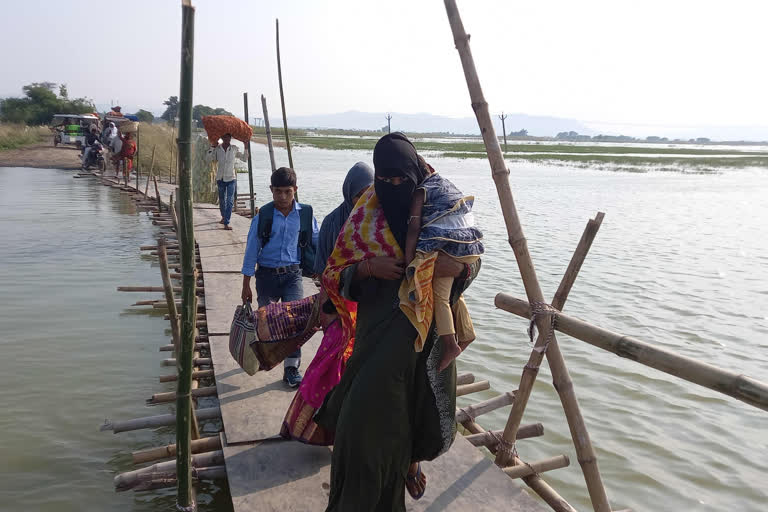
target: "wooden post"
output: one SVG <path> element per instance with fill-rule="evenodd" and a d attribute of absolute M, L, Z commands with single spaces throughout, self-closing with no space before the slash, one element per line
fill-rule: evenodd
<path fill-rule="evenodd" d="M 155 153 L 156 147 L 154 144 L 153 146 L 151 158 L 151 162 L 150 169 L 147 181 L 145 185 L 144 195 L 146 198 L 148 191 L 149 182 L 153 174 L 154 163 L 155 159 Z"/>
<path fill-rule="evenodd" d="M 162 212 L 162 203 L 161 199 L 158 185 L 157 180 L 155 176 L 152 176 L 153 181 L 156 195 L 156 197 L 158 212 Z"/>
<path fill-rule="evenodd" d="M 267 108 L 266 99 L 264 95 L 261 95 L 261 99 L 264 118 L 265 131 L 267 136 L 268 148 L 271 166 L 271 172 L 275 172 L 276 166 L 271 132 L 270 125 Z"/>
<path fill-rule="evenodd" d="M 279 30 L 279 20 L 276 18 L 276 37 L 277 59 L 279 85 L 284 131 L 286 146 L 289 162 L 289 167 L 295 171 L 293 162 L 288 129 L 283 87 L 281 67 Z"/>
<path fill-rule="evenodd" d="M 506 153 L 507 149 L 507 142 L 505 126 L 505 121 L 508 116 L 504 114 L 504 112 L 502 112 L 502 114 L 498 116 L 499 118 L 502 122 L 502 128 L 504 144 L 504 150 Z"/>
<path fill-rule="evenodd" d="M 253 178 L 251 147 L 250 138 L 245 145 L 245 148 L 247 152 L 248 164 L 249 189 L 250 193 L 250 204 L 251 218 L 255 217 L 255 208 Z M 244 116 L 247 125 L 248 123 L 249 116 L 248 109 L 248 96 L 247 92 L 243 92 L 244 104 Z"/>
<path fill-rule="evenodd" d="M 175 153 L 174 151 L 176 146 L 175 135 L 175 122 L 172 127 L 171 142 L 170 156 L 169 173 L 169 183 L 175 183 L 175 177 L 176 173 L 173 172 L 174 164 L 174 159 Z M 172 176 L 174 178 L 172 182 L 171 180 Z"/>
<path fill-rule="evenodd" d="M 466 33 L 454 0 L 444 0 L 456 47 L 460 56 L 472 103 L 483 137 L 507 230 L 509 242 L 514 252 L 529 303 L 544 304 L 544 299 L 518 216 L 508 177 L 509 173 L 505 163 L 482 90 L 469 45 L 469 37 Z M 529 399 L 537 373 L 553 331 L 550 315 L 536 315 L 536 325 L 540 334 L 523 372 L 507 423 L 504 430 L 503 438 L 507 446 L 513 447 L 526 405 Z M 601 482 L 599 481 L 601 493 L 590 494 L 594 509 L 600 512 L 611 511 Z M 500 449 L 496 456 L 496 464 L 504 468 L 514 462 L 515 449 Z M 550 365 L 554 376 L 557 368 Z"/>
<path fill-rule="evenodd" d="M 181 251 L 182 289 L 182 315 L 180 345 L 178 360 L 178 371 L 176 417 L 177 452 L 177 507 L 184 510 L 195 510 L 192 488 L 191 461 L 191 390 L 195 325 L 196 280 L 191 167 L 193 74 L 194 54 L 194 16 L 195 10 L 190 0 L 182 0 L 181 69 L 179 103 L 178 172 L 179 190 L 177 198 L 179 207 L 178 230 L 177 234 Z"/>
<path fill-rule="evenodd" d="M 135 167 L 136 177 L 136 191 L 139 192 L 139 176 L 140 154 L 140 123 L 138 123 L 137 126 L 136 138 L 137 136 L 136 147 L 137 147 L 136 152 L 135 159 L 136 163 Z"/>

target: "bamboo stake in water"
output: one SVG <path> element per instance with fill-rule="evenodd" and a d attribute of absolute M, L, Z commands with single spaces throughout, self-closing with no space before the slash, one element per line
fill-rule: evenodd
<path fill-rule="evenodd" d="M 268 115 L 266 99 L 264 95 L 261 95 L 261 100 L 264 118 L 265 129 L 268 145 L 268 149 L 270 160 L 271 168 L 271 172 L 275 172 L 276 168 L 272 137 L 269 119 Z"/>
<path fill-rule="evenodd" d="M 176 307 L 176 303 L 170 278 L 166 250 L 166 242 L 163 236 L 158 241 L 158 254 L 160 266 L 161 276 L 165 293 L 166 301 L 169 312 L 169 319 L 171 326 L 172 337 L 174 350 L 174 355 L 178 357 L 180 342 L 180 338 L 178 312 Z"/>
<path fill-rule="evenodd" d="M 140 122 L 137 126 L 137 130 L 136 135 L 137 139 L 136 144 L 136 157 L 135 159 L 136 163 L 135 167 L 136 177 L 136 191 L 139 192 L 139 179 L 140 157 Z"/>
<path fill-rule="evenodd" d="M 149 184 L 151 178 L 153 174 L 154 163 L 155 159 L 155 153 L 156 147 L 157 146 L 153 145 L 151 159 L 150 171 L 149 172 L 148 178 L 145 185 L 144 196 L 147 196 Z"/>
<path fill-rule="evenodd" d="M 186 510 L 195 509 L 192 489 L 190 437 L 191 438 L 191 419 L 192 403 L 190 394 L 191 390 L 194 340 L 195 334 L 195 297 L 196 291 L 195 248 L 192 201 L 191 150 L 194 44 L 194 16 L 195 10 L 190 0 L 182 0 L 181 74 L 180 79 L 179 111 L 178 164 L 179 191 L 177 197 L 179 209 L 178 235 L 181 252 L 182 293 L 182 314 L 180 348 L 178 359 L 178 372 L 176 414 L 177 454 L 177 506 Z"/>
<path fill-rule="evenodd" d="M 288 130 L 286 111 L 284 96 L 281 66 L 280 49 L 279 26 L 279 20 L 276 18 L 276 37 L 277 59 L 279 86 L 280 95 L 285 139 L 289 162 L 289 167 L 295 171 L 293 162 Z"/>
<path fill-rule="evenodd" d="M 504 161 L 503 156 L 483 94 L 469 44 L 469 37 L 466 33 L 454 0 L 444 0 L 456 47 L 460 56 L 473 107 L 481 130 L 502 209 L 510 244 L 514 252 L 523 283 L 530 303 L 544 303 L 544 299 L 518 216 L 508 177 L 509 173 Z M 537 315 L 536 324 L 540 335 L 524 369 L 508 420 L 504 430 L 503 438 L 508 445 L 513 445 L 545 351 L 545 345 L 552 331 L 551 319 L 546 315 Z M 611 511 L 601 482 L 599 482 L 602 492 L 591 496 L 596 511 Z M 514 462 L 514 450 L 498 450 L 495 462 L 503 468 Z M 557 371 L 561 368 L 551 367 L 554 378 L 558 378 Z"/>
<path fill-rule="evenodd" d="M 249 187 L 250 193 L 250 203 L 251 217 L 255 217 L 255 208 L 253 178 L 251 147 L 251 142 L 249 138 L 245 145 L 245 148 L 247 152 L 248 164 Z M 243 93 L 244 103 L 244 115 L 246 124 L 249 124 L 248 99 L 247 91 Z"/>

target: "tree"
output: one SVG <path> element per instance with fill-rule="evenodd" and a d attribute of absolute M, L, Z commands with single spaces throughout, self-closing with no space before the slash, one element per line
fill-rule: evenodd
<path fill-rule="evenodd" d="M 522 130 L 510 132 L 509 135 L 511 137 L 524 137 L 528 136 L 528 131 L 525 129 L 520 129 Z"/>
<path fill-rule="evenodd" d="M 140 122 L 151 123 L 152 123 L 154 119 L 154 115 L 150 112 L 146 110 L 142 109 L 140 109 L 135 114 Z"/>
<path fill-rule="evenodd" d="M 54 91 L 58 84 L 51 82 L 38 82 L 27 85 L 22 88 L 25 95 L 23 98 L 7 98 L 0 101 L 0 120 L 7 122 L 25 123 L 35 125 L 48 124 L 56 113 L 73 114 L 81 114 L 93 112 L 95 108 L 91 101 L 85 98 L 69 99 L 66 85 L 62 84 L 59 88 L 59 97 Z"/>
<path fill-rule="evenodd" d="M 179 107 L 178 100 L 178 96 L 170 96 L 167 100 L 162 103 L 168 107 L 160 117 L 170 123 L 174 123 L 177 116 Z"/>
<path fill-rule="evenodd" d="M 198 123 L 198 126 L 202 124 L 202 117 L 210 115 L 225 115 L 234 116 L 233 114 L 226 110 L 220 107 L 214 108 L 204 105 L 198 104 L 193 107 L 193 111 L 192 115 L 193 119 Z"/>

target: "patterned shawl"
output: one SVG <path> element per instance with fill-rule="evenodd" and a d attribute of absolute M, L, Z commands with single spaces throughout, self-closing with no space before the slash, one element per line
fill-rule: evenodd
<path fill-rule="evenodd" d="M 377 256 L 388 256 L 403 259 L 403 253 L 388 225 L 372 185 L 363 195 L 352 212 L 339 235 L 325 271 L 322 277 L 323 284 L 341 319 L 344 335 L 349 341 L 343 356 L 346 363 L 353 351 L 357 308 L 357 303 L 343 299 L 339 291 L 342 271 L 349 266 Z"/>

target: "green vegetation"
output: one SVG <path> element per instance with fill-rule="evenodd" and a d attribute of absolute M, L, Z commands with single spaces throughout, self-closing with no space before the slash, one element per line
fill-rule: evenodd
<path fill-rule="evenodd" d="M 51 132 L 47 127 L 41 126 L 32 127 L 21 124 L 0 124 L 0 151 L 4 150 L 13 149 L 50 140 Z"/>
<path fill-rule="evenodd" d="M 202 105 L 198 104 L 193 107 L 193 115 L 192 113 L 193 120 L 197 122 L 197 126 L 202 127 L 202 117 L 210 115 L 222 115 L 235 116 L 230 112 L 220 107 L 216 108 L 213 108 L 206 105 Z"/>
<path fill-rule="evenodd" d="M 688 169 L 698 172 L 718 172 L 725 168 L 763 167 L 768 169 L 768 152 L 761 156 L 727 157 L 735 153 L 722 153 L 718 156 L 707 156 L 690 158 L 676 157 L 651 157 L 640 154 L 606 155 L 560 154 L 553 153 L 547 154 L 526 154 L 504 155 L 508 161 L 528 161 L 566 165 L 572 165 L 578 167 L 610 167 L 619 170 L 625 170 L 641 172 L 651 170 L 675 170 L 680 171 Z M 449 151 L 439 154 L 444 157 L 467 158 L 486 158 L 486 154 L 477 152 L 455 152 Z"/>
<path fill-rule="evenodd" d="M 624 154 L 628 155 L 637 154 L 690 155 L 722 155 L 726 154 L 768 156 L 768 147 L 766 152 L 732 152 L 714 149 L 689 148 L 651 147 L 628 145 L 620 146 L 576 145 L 535 143 L 533 144 L 508 144 L 506 154 L 513 157 L 515 153 L 552 153 L 560 156 L 564 153 L 593 154 Z M 311 136 L 292 137 L 296 143 L 324 149 L 342 150 L 340 149 L 372 150 L 378 138 L 351 138 Z M 458 141 L 454 142 L 445 142 L 425 140 L 414 140 L 414 144 L 419 151 L 434 151 L 460 153 L 465 153 L 464 157 L 472 157 L 473 152 L 479 153 L 479 157 L 485 157 L 485 146 L 479 138 L 477 142 Z"/>
<path fill-rule="evenodd" d="M 27 85 L 23 87 L 25 98 L 7 98 L 0 100 L 0 121 L 11 123 L 21 123 L 36 126 L 50 123 L 55 113 L 72 114 L 83 114 L 93 112 L 95 108 L 91 101 L 84 98 L 69 99 L 66 84 L 60 84 L 58 96 L 54 91 L 58 84 L 51 82 L 41 82 Z"/>
<path fill-rule="evenodd" d="M 135 113 L 137 114 L 135 114 L 140 122 L 148 123 L 152 123 L 154 119 L 154 115 L 150 112 L 146 110 L 142 109 L 140 109 L 140 110 Z"/>

